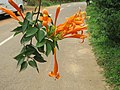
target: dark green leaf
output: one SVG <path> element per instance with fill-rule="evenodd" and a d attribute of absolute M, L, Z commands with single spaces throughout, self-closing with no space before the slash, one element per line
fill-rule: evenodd
<path fill-rule="evenodd" d="M 38 51 L 31 45 L 27 45 L 26 47 L 26 51 L 24 52 L 26 56 L 27 55 L 28 56 L 35 53 L 36 52 Z"/>
<path fill-rule="evenodd" d="M 16 59 L 18 61 L 17 66 L 21 65 L 24 61 L 25 60 L 25 56 L 24 55 L 20 53 L 20 54 L 13 58 Z"/>
<path fill-rule="evenodd" d="M 22 71 L 26 69 L 28 65 L 27 61 L 24 61 L 21 65 L 20 71 Z"/>
<path fill-rule="evenodd" d="M 19 22 L 20 25 L 23 25 L 23 22 Z"/>
<path fill-rule="evenodd" d="M 30 27 L 26 29 L 26 37 L 28 37 L 33 35 L 39 30 L 35 27 L 31 27 L 30 25 Z"/>
<path fill-rule="evenodd" d="M 11 32 L 15 32 L 14 36 L 15 36 L 22 32 L 22 26 L 16 28 Z"/>
<path fill-rule="evenodd" d="M 14 36 L 18 35 L 18 34 L 22 32 L 15 32 Z"/>
<path fill-rule="evenodd" d="M 52 48 L 50 44 L 50 43 L 47 42 L 46 45 L 46 56 L 48 56 L 52 50 Z"/>
<path fill-rule="evenodd" d="M 42 42 L 37 42 L 36 47 L 42 47 L 46 42 L 45 38 L 44 40 L 40 41 Z"/>
<path fill-rule="evenodd" d="M 42 27 L 42 23 L 41 22 L 38 24 L 38 28 L 41 28 Z"/>
<path fill-rule="evenodd" d="M 22 58 L 18 60 L 17 66 L 19 66 L 24 62 L 25 58 L 25 56 L 23 57 Z"/>
<path fill-rule="evenodd" d="M 31 22 L 32 20 L 32 16 L 33 16 L 31 12 L 27 12 L 26 17 L 27 20 Z"/>
<path fill-rule="evenodd" d="M 20 27 L 15 28 L 12 32 L 22 32 L 22 26 L 18 26 Z"/>
<path fill-rule="evenodd" d="M 31 67 L 36 68 L 37 68 L 37 63 L 33 60 L 34 61 L 30 61 L 28 62 Z"/>
<path fill-rule="evenodd" d="M 59 51 L 59 46 L 57 41 L 54 42 L 55 46 L 57 46 L 57 47 Z"/>
<path fill-rule="evenodd" d="M 23 54 L 25 51 L 26 53 L 26 46 L 24 46 L 21 51 L 20 53 Z"/>
<path fill-rule="evenodd" d="M 18 61 L 22 59 L 20 58 L 24 58 L 24 55 L 23 54 L 20 54 L 16 56 L 13 58 L 17 60 Z"/>
<path fill-rule="evenodd" d="M 43 27 L 42 30 L 45 31 L 46 31 L 46 28 Z"/>
<path fill-rule="evenodd" d="M 54 49 L 55 47 L 54 42 L 50 41 L 52 40 L 47 40 L 47 41 L 51 46 L 52 52 L 54 55 Z"/>
<path fill-rule="evenodd" d="M 52 25 L 52 26 L 47 27 L 49 28 L 49 32 L 47 32 L 48 36 L 50 36 L 54 33 L 55 29 L 55 26 Z"/>
<path fill-rule="evenodd" d="M 36 38 L 38 42 L 41 42 L 45 36 L 45 32 L 43 30 L 39 30 L 36 34 Z"/>
<path fill-rule="evenodd" d="M 28 26 L 29 22 L 27 19 L 24 19 L 24 21 L 22 27 L 23 32 L 25 32 Z"/>
<path fill-rule="evenodd" d="M 38 51 L 42 53 L 46 52 L 44 50 L 44 46 L 40 47 L 38 47 Z"/>
<path fill-rule="evenodd" d="M 22 43 L 20 44 L 24 44 L 30 41 L 34 36 L 32 36 L 26 37 L 26 33 L 22 38 L 20 42 Z"/>
<path fill-rule="evenodd" d="M 39 69 L 37 67 L 36 69 L 39 74 Z"/>
<path fill-rule="evenodd" d="M 42 54 L 37 54 L 39 55 L 34 56 L 34 59 L 39 62 L 43 63 L 46 62 L 42 56 L 40 55 Z"/>
<path fill-rule="evenodd" d="M 39 74 L 39 70 L 37 64 L 35 60 L 31 61 L 28 62 L 31 67 L 36 68 L 36 69 Z"/>
<path fill-rule="evenodd" d="M 40 16 L 43 16 L 42 12 L 41 14 L 40 12 Z"/>
<path fill-rule="evenodd" d="M 33 48 L 35 47 L 31 45 L 27 45 L 23 47 L 21 51 L 21 54 L 25 56 L 29 56 L 35 53 L 36 52 L 37 52 L 36 48 Z"/>

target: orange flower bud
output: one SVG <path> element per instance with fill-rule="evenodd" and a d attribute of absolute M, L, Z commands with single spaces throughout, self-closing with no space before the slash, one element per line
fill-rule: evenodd
<path fill-rule="evenodd" d="M 43 9 L 42 13 L 43 11 L 43 15 L 44 14 L 48 15 L 48 13 L 47 9 Z"/>

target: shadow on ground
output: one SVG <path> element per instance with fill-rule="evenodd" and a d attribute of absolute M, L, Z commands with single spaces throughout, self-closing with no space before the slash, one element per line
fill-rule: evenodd
<path fill-rule="evenodd" d="M 0 17 L 0 21 L 11 18 L 9 15 L 1 15 Z"/>

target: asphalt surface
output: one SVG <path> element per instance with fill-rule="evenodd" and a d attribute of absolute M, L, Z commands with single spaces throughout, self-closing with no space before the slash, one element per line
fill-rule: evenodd
<path fill-rule="evenodd" d="M 56 81 L 48 76 L 48 72 L 52 71 L 53 65 L 53 58 L 54 57 L 50 56 L 46 58 L 48 62 L 44 64 L 39 64 L 39 68 L 40 72 L 39 75 L 33 68 L 29 67 L 24 71 L 20 73 L 19 72 L 19 68 L 15 68 L 17 63 L 13 58 L 14 56 L 18 54 L 21 48 L 19 41 L 21 37 L 22 36 L 17 36 L 13 38 L 12 37 L 13 33 L 9 32 L 11 31 L 18 25 L 16 21 L 10 18 L 5 18 L 7 19 L 0 20 L 0 90 L 106 90 L 106 86 L 104 80 L 103 82 L 104 79 L 101 73 L 101 69 L 99 67 L 96 62 L 96 60 L 89 44 L 87 39 L 82 45 L 78 39 L 67 39 L 59 42 L 60 46 L 60 50 L 58 51 L 57 56 L 59 64 L 59 70 L 61 77 L 61 79 Z M 86 4 L 85 2 L 77 3 L 79 2 L 75 3 L 63 4 L 61 8 L 61 12 L 59 16 L 58 22 L 57 24 L 64 22 L 66 17 L 68 17 L 76 12 L 80 6 L 83 10 L 85 10 Z M 52 16 L 53 17 L 55 12 L 56 6 L 53 6 L 48 8 L 49 12 Z"/>

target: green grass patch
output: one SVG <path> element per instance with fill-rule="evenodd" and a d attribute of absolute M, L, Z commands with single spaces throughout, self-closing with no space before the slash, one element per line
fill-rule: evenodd
<path fill-rule="evenodd" d="M 104 75 L 106 78 L 106 82 L 109 83 L 109 84 L 113 90 L 120 90 L 120 44 L 118 43 L 112 42 L 114 41 L 109 40 L 105 33 L 105 29 L 101 30 L 101 26 L 100 26 L 99 27 L 100 17 L 102 14 L 96 11 L 94 7 L 94 5 L 91 5 L 87 7 L 87 12 L 88 16 L 90 16 L 91 17 L 89 21 L 88 20 L 89 30 L 90 34 L 91 32 L 90 41 L 93 48 L 93 50 L 97 58 L 97 61 L 100 66 L 104 69 Z M 102 25 L 102 23 L 100 24 L 101 25 Z M 115 31 L 110 31 L 113 32 Z M 103 24 L 104 26 L 104 23 Z"/>

